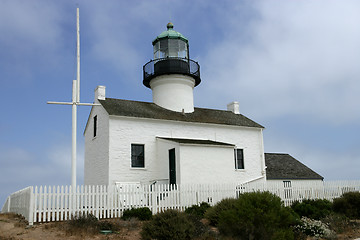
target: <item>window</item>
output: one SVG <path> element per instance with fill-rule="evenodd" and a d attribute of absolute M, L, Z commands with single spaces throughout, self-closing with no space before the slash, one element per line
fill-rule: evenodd
<path fill-rule="evenodd" d="M 285 188 L 291 188 L 291 181 L 283 181 L 284 187 Z"/>
<path fill-rule="evenodd" d="M 97 133 L 97 116 L 96 114 L 93 118 L 93 137 L 96 137 Z"/>
<path fill-rule="evenodd" d="M 284 187 L 284 195 L 285 199 L 291 199 L 292 197 L 292 188 L 291 181 L 283 181 Z"/>
<path fill-rule="evenodd" d="M 136 168 L 143 168 L 145 167 L 144 162 L 144 145 L 140 144 L 131 144 L 131 167 Z"/>
<path fill-rule="evenodd" d="M 153 48 L 154 58 L 155 59 L 153 60 L 162 58 L 171 57 L 188 58 L 188 47 L 187 43 L 180 39 L 162 39 L 155 44 Z"/>
<path fill-rule="evenodd" d="M 234 149 L 235 166 L 235 169 L 244 169 L 244 162 L 243 149 Z"/>

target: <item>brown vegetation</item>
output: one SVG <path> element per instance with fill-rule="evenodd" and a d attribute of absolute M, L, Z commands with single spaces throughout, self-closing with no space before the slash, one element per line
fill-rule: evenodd
<path fill-rule="evenodd" d="M 141 239 L 140 234 L 142 223 L 143 222 L 133 219 L 126 221 L 118 219 L 112 219 L 102 220 L 99 222 L 107 221 L 112 223 L 117 229 L 113 234 L 106 235 L 86 229 L 75 231 L 73 228 L 69 227 L 69 222 L 59 222 L 36 224 L 30 227 L 25 220 L 21 216 L 14 214 L 0 214 L 0 240 L 30 240 L 47 239 L 60 240 L 64 239 L 77 240 L 83 239 L 98 240 L 112 239 L 133 240 Z M 353 225 L 348 227 L 342 233 L 337 235 L 337 240 L 352 240 L 360 237 L 360 225 L 356 224 L 357 228 Z M 356 222 L 360 223 L 358 219 Z"/>
<path fill-rule="evenodd" d="M 142 224 L 140 221 L 133 219 L 127 221 L 115 219 L 102 220 L 98 222 L 111 222 L 116 229 L 112 234 L 106 235 L 94 230 L 92 226 L 88 228 L 73 228 L 69 222 L 57 222 L 38 224 L 34 224 L 34 226 L 28 226 L 27 222 L 20 216 L 15 214 L 0 214 L 0 240 L 33 240 L 44 239 L 61 240 L 65 239 L 76 240 L 86 239 L 93 240 L 109 240 L 113 239 L 130 240 L 135 240 L 140 239 L 140 232 Z"/>

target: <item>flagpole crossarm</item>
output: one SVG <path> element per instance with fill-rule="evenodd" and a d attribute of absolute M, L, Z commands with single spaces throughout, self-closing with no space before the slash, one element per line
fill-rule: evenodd
<path fill-rule="evenodd" d="M 77 105 L 84 106 L 101 106 L 101 104 L 95 103 L 77 103 Z"/>
<path fill-rule="evenodd" d="M 71 102 L 59 102 L 51 101 L 47 101 L 47 104 L 52 104 L 67 105 L 72 105 L 75 103 Z"/>
<path fill-rule="evenodd" d="M 48 101 L 47 104 L 51 104 L 66 105 L 72 105 L 87 106 L 99 106 L 102 104 L 92 103 L 85 103 L 69 102 L 62 102 Z"/>

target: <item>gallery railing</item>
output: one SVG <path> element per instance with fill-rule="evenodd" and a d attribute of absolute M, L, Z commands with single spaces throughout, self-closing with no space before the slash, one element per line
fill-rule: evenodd
<path fill-rule="evenodd" d="M 195 87 L 201 82 L 200 75 L 200 65 L 195 61 L 185 58 L 181 58 L 169 57 L 167 58 L 163 58 L 152 60 L 147 63 L 143 66 L 143 82 L 145 86 L 150 87 L 150 81 L 154 78 L 161 75 L 170 74 L 181 74 L 190 76 L 195 79 Z"/>

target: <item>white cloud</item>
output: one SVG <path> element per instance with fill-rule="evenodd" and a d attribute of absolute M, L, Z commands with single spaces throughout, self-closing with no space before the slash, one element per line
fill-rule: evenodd
<path fill-rule="evenodd" d="M 64 142 L 62 143 L 57 142 L 47 150 L 46 149 L 42 152 L 32 152 L 24 148 L 17 147 L 15 148 L 1 148 L 2 156 L 0 159 L 0 184 L 1 188 L 0 197 L 0 206 L 7 196 L 12 193 L 28 186 L 71 185 L 71 143 Z M 81 149 L 78 149 L 77 158 L 77 184 L 83 184 L 84 158 L 84 151 L 82 147 Z"/>
<path fill-rule="evenodd" d="M 2 154 L 1 160 L 2 159 L 1 163 L 3 167 L 7 165 L 21 164 L 28 163 L 34 160 L 34 155 L 27 151 L 27 150 L 16 147 L 16 148 L 7 149 L 3 149 L 1 150 Z"/>
<path fill-rule="evenodd" d="M 60 5 L 56 5 L 55 1 L 41 1 L 37 0 L 29 1 L 22 1 L 18 0 L 8 1 L 0 1 L 0 48 L 2 56 L 0 60 L 0 67 L 1 81 L 10 83 L 7 86 L 12 84 L 21 87 L 33 83 L 37 76 L 38 72 L 45 72 L 54 66 L 58 66 L 58 64 L 67 50 L 64 51 L 60 49 L 66 44 L 66 35 L 63 27 L 67 20 L 66 13 Z"/>
<path fill-rule="evenodd" d="M 10 178 L 12 182 L 21 182 L 29 184 L 27 185 L 38 184 L 46 185 L 49 184 L 71 184 L 71 142 L 68 143 L 54 143 L 54 145 L 48 149 L 41 152 L 34 153 L 22 148 L 16 148 L 2 149 L 1 168 L 1 181 L 9 181 Z M 77 155 L 77 177 L 82 183 L 83 169 L 84 153 L 83 149 L 79 149 Z M 29 172 L 32 174 L 22 174 Z"/>
<path fill-rule="evenodd" d="M 99 5 L 97 1 L 89 3 L 84 7 L 91 13 L 91 17 L 86 19 L 91 28 L 89 27 L 91 47 L 91 56 L 95 61 L 102 62 L 121 73 L 120 79 L 128 82 L 132 79 L 136 79 L 140 76 L 139 71 L 142 65 L 138 64 L 144 64 L 143 60 L 145 56 L 151 57 L 151 39 L 152 35 L 144 35 L 150 28 L 155 27 L 156 20 L 161 18 L 161 14 L 153 14 L 159 11 L 159 7 L 161 3 L 154 1 L 142 1 L 135 4 L 128 2 L 117 2 L 113 1 Z M 149 49 L 145 53 L 144 49 Z M 144 43 L 148 44 L 146 47 Z"/>
<path fill-rule="evenodd" d="M 208 55 L 202 60 L 202 64 L 207 71 L 203 75 L 208 85 L 201 91 L 206 95 L 215 92 L 227 101 L 240 100 L 248 113 L 261 118 L 269 117 L 275 118 L 281 115 L 310 116 L 313 121 L 326 121 L 333 124 L 338 124 L 358 121 L 360 117 L 360 97 L 358 93 L 360 89 L 360 70 L 358 66 L 360 46 L 360 30 L 355 23 L 360 21 L 360 3 L 353 1 L 342 2 L 336 1 L 289 1 L 285 2 L 269 1 L 261 1 L 256 6 L 259 16 L 250 22 L 247 29 L 240 29 L 234 24 L 225 27 L 224 31 L 230 32 L 219 45 L 209 51 Z M 243 31 L 248 34 L 248 40 L 243 40 Z"/>
<path fill-rule="evenodd" d="M 61 34 L 60 25 L 63 18 L 61 9 L 52 2 L 44 1 L 13 1 L 0 1 L 0 30 L 1 34 L 0 41 L 8 46 L 20 48 L 23 51 L 27 49 L 30 51 L 35 46 L 39 48 L 43 48 L 46 46 L 59 44 L 62 38 Z M 28 43 L 24 46 L 24 42 Z"/>
<path fill-rule="evenodd" d="M 72 152 L 71 146 L 71 142 L 66 142 L 68 143 L 63 143 L 54 145 L 53 147 L 46 151 L 47 158 L 49 162 L 44 168 L 52 174 L 57 173 L 63 176 L 58 179 L 64 180 L 62 184 L 70 184 L 71 182 L 72 160 L 71 156 Z M 76 166 L 77 180 L 77 184 L 81 184 L 83 182 L 84 160 L 84 148 L 79 146 L 77 148 Z"/>

